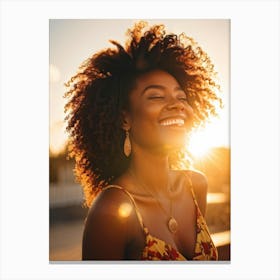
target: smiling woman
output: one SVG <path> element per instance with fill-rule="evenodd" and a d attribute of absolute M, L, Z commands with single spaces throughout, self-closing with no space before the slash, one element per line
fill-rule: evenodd
<path fill-rule="evenodd" d="M 180 160 L 191 130 L 205 122 L 207 118 L 216 113 L 216 105 L 221 101 L 216 94 L 217 85 L 214 79 L 213 65 L 205 52 L 190 38 L 184 35 L 167 34 L 163 25 L 148 27 L 145 22 L 140 22 L 127 32 L 128 38 L 124 47 L 115 41 L 111 41 L 115 47 L 98 52 L 88 59 L 68 84 L 69 90 L 66 95 L 69 99 L 66 107 L 68 124 L 67 128 L 70 136 L 70 155 L 76 159 L 76 176 L 83 186 L 87 205 L 89 209 L 83 235 L 82 260 L 218 260 L 217 250 L 213 242 L 204 218 L 206 205 L 207 181 L 202 173 L 191 170 L 172 169 Z"/>

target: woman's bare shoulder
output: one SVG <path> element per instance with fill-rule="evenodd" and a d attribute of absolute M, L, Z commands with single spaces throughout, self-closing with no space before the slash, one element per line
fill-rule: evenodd
<path fill-rule="evenodd" d="M 196 170 L 178 170 L 180 171 L 175 171 L 176 180 L 183 180 L 185 183 L 186 184 L 192 187 L 193 187 L 193 189 L 197 191 L 201 190 L 205 190 L 205 187 L 207 191 L 207 188 L 208 184 L 206 176 L 201 172 Z"/>
<path fill-rule="evenodd" d="M 192 170 L 183 170 L 185 171 L 180 171 L 180 175 L 181 177 L 185 177 L 185 184 L 189 187 L 193 189 L 194 193 L 200 209 L 204 216 L 206 210 L 207 192 L 208 188 L 208 184 L 206 176 L 201 172 L 200 171 Z"/>
<path fill-rule="evenodd" d="M 124 255 L 124 251 L 131 238 L 131 229 L 136 221 L 134 207 L 133 203 L 129 197 L 122 188 L 116 187 L 111 187 L 103 190 L 94 201 L 88 213 L 85 225 L 83 237 L 83 259 L 97 259 L 102 260 L 119 259 L 123 259 Z"/>
<path fill-rule="evenodd" d="M 188 176 L 188 177 L 191 181 L 192 186 L 194 190 L 195 191 L 199 191 L 197 192 L 203 191 L 207 191 L 208 183 L 207 179 L 204 173 L 201 172 L 196 170 L 187 170 L 183 172 Z"/>
<path fill-rule="evenodd" d="M 132 200 L 122 187 L 112 185 L 107 187 L 99 193 L 99 194 L 94 201 L 88 213 L 88 219 L 92 216 L 97 216 L 101 215 L 102 217 L 109 216 L 119 219 L 121 218 L 122 208 L 124 208 L 124 205 L 132 210 L 134 207 Z"/>

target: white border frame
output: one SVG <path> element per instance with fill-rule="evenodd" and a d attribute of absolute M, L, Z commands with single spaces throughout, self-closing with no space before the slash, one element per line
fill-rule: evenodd
<path fill-rule="evenodd" d="M 269 1 L 126 1 L 10 1 L 1 1 L 1 194 L 1 232 L 0 279 L 7 279 L 113 279 L 237 279 L 279 279 L 279 145 L 279 1 Z M 231 98 L 232 198 L 231 264 L 221 265 L 194 264 L 190 263 L 181 265 L 133 264 L 106 265 L 102 264 L 64 264 L 56 265 L 48 263 L 48 85 L 48 18 L 142 18 L 150 18 L 231 18 L 231 36 L 232 40 L 231 63 Z M 144 11 L 144 6 L 150 9 Z"/>

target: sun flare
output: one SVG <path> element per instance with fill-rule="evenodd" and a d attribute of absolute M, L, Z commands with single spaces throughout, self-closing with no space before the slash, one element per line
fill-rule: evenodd
<path fill-rule="evenodd" d="M 226 130 L 221 130 L 221 125 L 218 121 L 217 123 L 213 123 L 202 129 L 196 131 L 192 133 L 189 143 L 188 148 L 189 151 L 192 156 L 197 159 L 201 159 L 208 155 L 211 151 L 212 148 L 220 146 L 225 146 Z"/>
<path fill-rule="evenodd" d="M 188 145 L 189 151 L 194 158 L 201 158 L 207 155 L 208 152 L 210 151 L 211 147 L 205 137 L 205 133 L 201 132 L 196 132 L 198 133 L 193 134 L 191 138 L 189 146 Z"/>

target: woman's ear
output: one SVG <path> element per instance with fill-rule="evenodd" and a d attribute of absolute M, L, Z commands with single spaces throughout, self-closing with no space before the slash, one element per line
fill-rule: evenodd
<path fill-rule="evenodd" d="M 131 121 L 129 113 L 126 111 L 122 111 L 122 127 L 125 131 L 129 131 L 131 127 Z"/>

